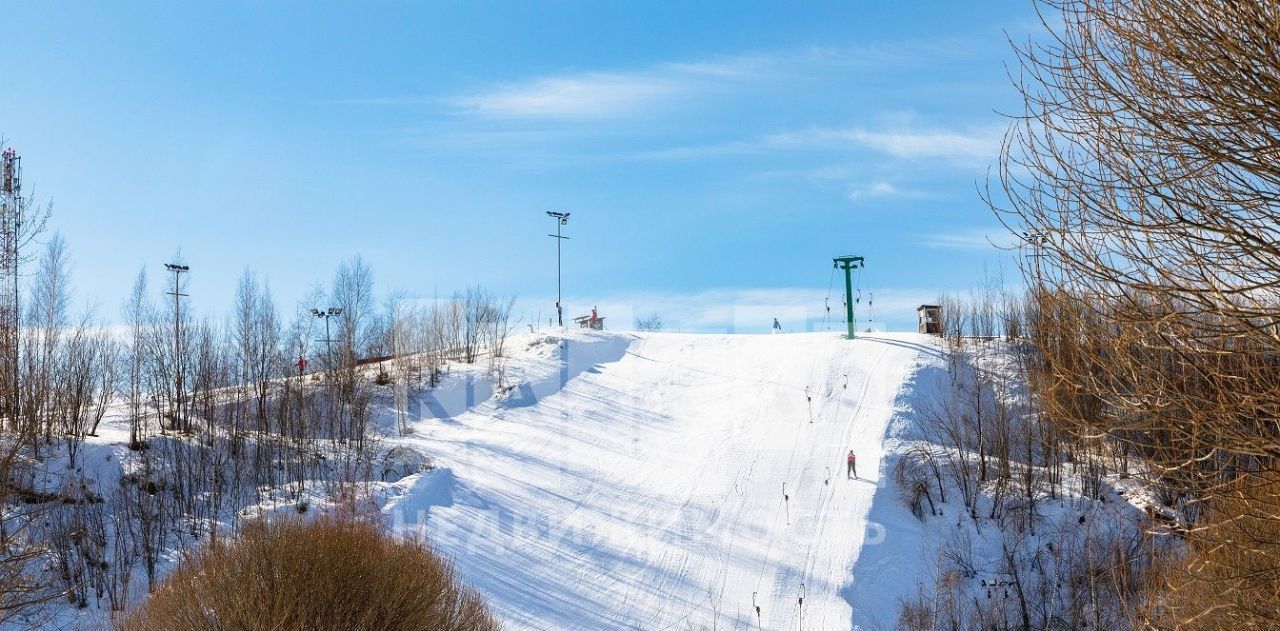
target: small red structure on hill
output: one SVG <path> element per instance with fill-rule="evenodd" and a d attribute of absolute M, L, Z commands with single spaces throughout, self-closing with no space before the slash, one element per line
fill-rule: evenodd
<path fill-rule="evenodd" d="M 603 330 L 604 326 L 604 318 L 599 316 L 596 308 L 593 307 L 591 314 L 577 317 L 573 319 L 581 328 L 597 330 Z"/>

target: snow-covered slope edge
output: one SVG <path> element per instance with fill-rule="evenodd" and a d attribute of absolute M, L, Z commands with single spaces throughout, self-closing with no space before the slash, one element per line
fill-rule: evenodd
<path fill-rule="evenodd" d="M 937 529 L 916 518 L 899 498 L 892 474 L 898 460 L 919 434 L 920 413 L 951 379 L 946 370 L 940 342 L 936 338 L 922 337 L 918 342 L 919 353 L 909 368 L 896 398 L 893 418 L 887 423 L 876 494 L 867 517 L 868 537 L 856 561 L 851 579 L 841 591 L 852 607 L 851 627 L 857 629 L 893 629 L 901 600 L 914 594 L 919 583 L 933 580 L 931 575 L 940 536 Z"/>
<path fill-rule="evenodd" d="M 925 340 L 895 403 L 894 417 L 886 431 L 879 485 L 867 519 L 868 535 L 843 593 L 852 606 L 853 629 L 1014 628 L 1110 628 L 1126 620 L 1122 591 L 1129 588 L 1119 573 L 1137 546 L 1151 545 L 1144 531 L 1152 525 L 1139 483 L 1128 468 L 1096 456 L 1065 454 L 1062 439 L 1036 413 L 1026 381 L 1027 348 L 1023 342 L 986 339 L 943 342 L 935 338 Z"/>

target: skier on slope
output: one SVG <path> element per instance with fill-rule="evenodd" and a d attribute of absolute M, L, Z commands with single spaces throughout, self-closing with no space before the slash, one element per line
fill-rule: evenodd
<path fill-rule="evenodd" d="M 847 457 L 847 474 L 848 476 L 856 479 L 858 477 L 856 471 L 856 457 L 853 450 L 850 450 Z"/>
<path fill-rule="evenodd" d="M 777 318 L 774 318 L 772 327 L 774 333 L 781 333 L 782 328 Z"/>

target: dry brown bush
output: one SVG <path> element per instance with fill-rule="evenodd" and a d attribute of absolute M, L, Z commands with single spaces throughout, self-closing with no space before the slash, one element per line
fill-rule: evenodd
<path fill-rule="evenodd" d="M 1276 603 L 1280 601 L 1280 571 L 1273 559 L 1280 555 L 1280 518 L 1265 509 L 1269 502 L 1258 502 L 1253 498 L 1257 493 L 1280 494 L 1275 482 L 1255 486 L 1241 479 L 1230 491 L 1224 489 L 1206 511 L 1206 523 L 1214 524 L 1215 540 L 1192 539 L 1185 562 L 1165 568 L 1165 580 L 1174 596 L 1160 600 L 1153 608 L 1153 626 L 1191 631 L 1199 630 L 1275 628 Z"/>
<path fill-rule="evenodd" d="M 1017 48 L 1021 63 L 1015 75 L 1026 105 L 1007 137 L 1000 165 L 1002 193 L 992 204 L 1011 229 L 1024 236 L 1030 256 L 1025 271 L 1036 301 L 1033 336 L 1045 358 L 1034 383 L 1049 420 L 1074 437 L 1112 443 L 1122 455 L 1142 458 L 1153 481 L 1166 489 L 1164 509 L 1180 512 L 1176 529 L 1188 542 L 1190 565 L 1171 575 L 1154 616 L 1167 627 L 1216 620 L 1203 628 L 1280 628 L 1280 601 L 1272 577 L 1280 572 L 1280 554 L 1269 521 L 1280 515 L 1280 315 L 1280 144 L 1280 66 L 1280 5 L 1273 0 L 1040 0 L 1050 38 Z M 1194 601 L 1202 614 L 1180 605 Z M 1236 561 L 1246 570 L 1226 571 Z"/>
<path fill-rule="evenodd" d="M 500 628 L 478 595 L 458 584 L 453 568 L 420 542 L 393 539 L 373 525 L 358 520 L 327 518 L 310 522 L 287 520 L 249 523 L 238 538 L 195 553 L 157 587 L 152 596 L 117 626 L 126 630 L 223 630 L 321 631 L 388 630 L 488 631 Z"/>

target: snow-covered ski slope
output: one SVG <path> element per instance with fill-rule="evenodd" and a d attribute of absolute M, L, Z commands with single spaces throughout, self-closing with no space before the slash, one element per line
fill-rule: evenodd
<path fill-rule="evenodd" d="M 897 604 L 889 595 L 915 583 L 916 567 L 888 568 L 901 574 L 872 590 L 882 602 L 868 603 L 853 578 L 863 544 L 884 539 L 884 527 L 867 521 L 873 502 L 895 502 L 881 459 L 887 431 L 904 385 L 936 350 L 929 338 L 912 334 L 873 334 L 851 342 L 831 333 L 768 335 L 617 334 L 573 331 L 565 334 L 523 336 L 512 341 L 512 391 L 492 397 L 488 383 L 475 384 L 464 405 L 452 405 L 459 383 L 415 404 L 421 416 L 409 437 L 388 439 L 427 452 L 441 468 L 394 484 L 383 509 L 396 527 L 424 530 L 434 546 L 455 562 L 465 581 L 482 592 L 510 629 L 849 629 L 870 620 L 893 620 Z M 845 454 L 856 451 L 859 479 L 846 478 Z M 907 554 L 903 564 L 919 566 L 919 559 Z"/>

